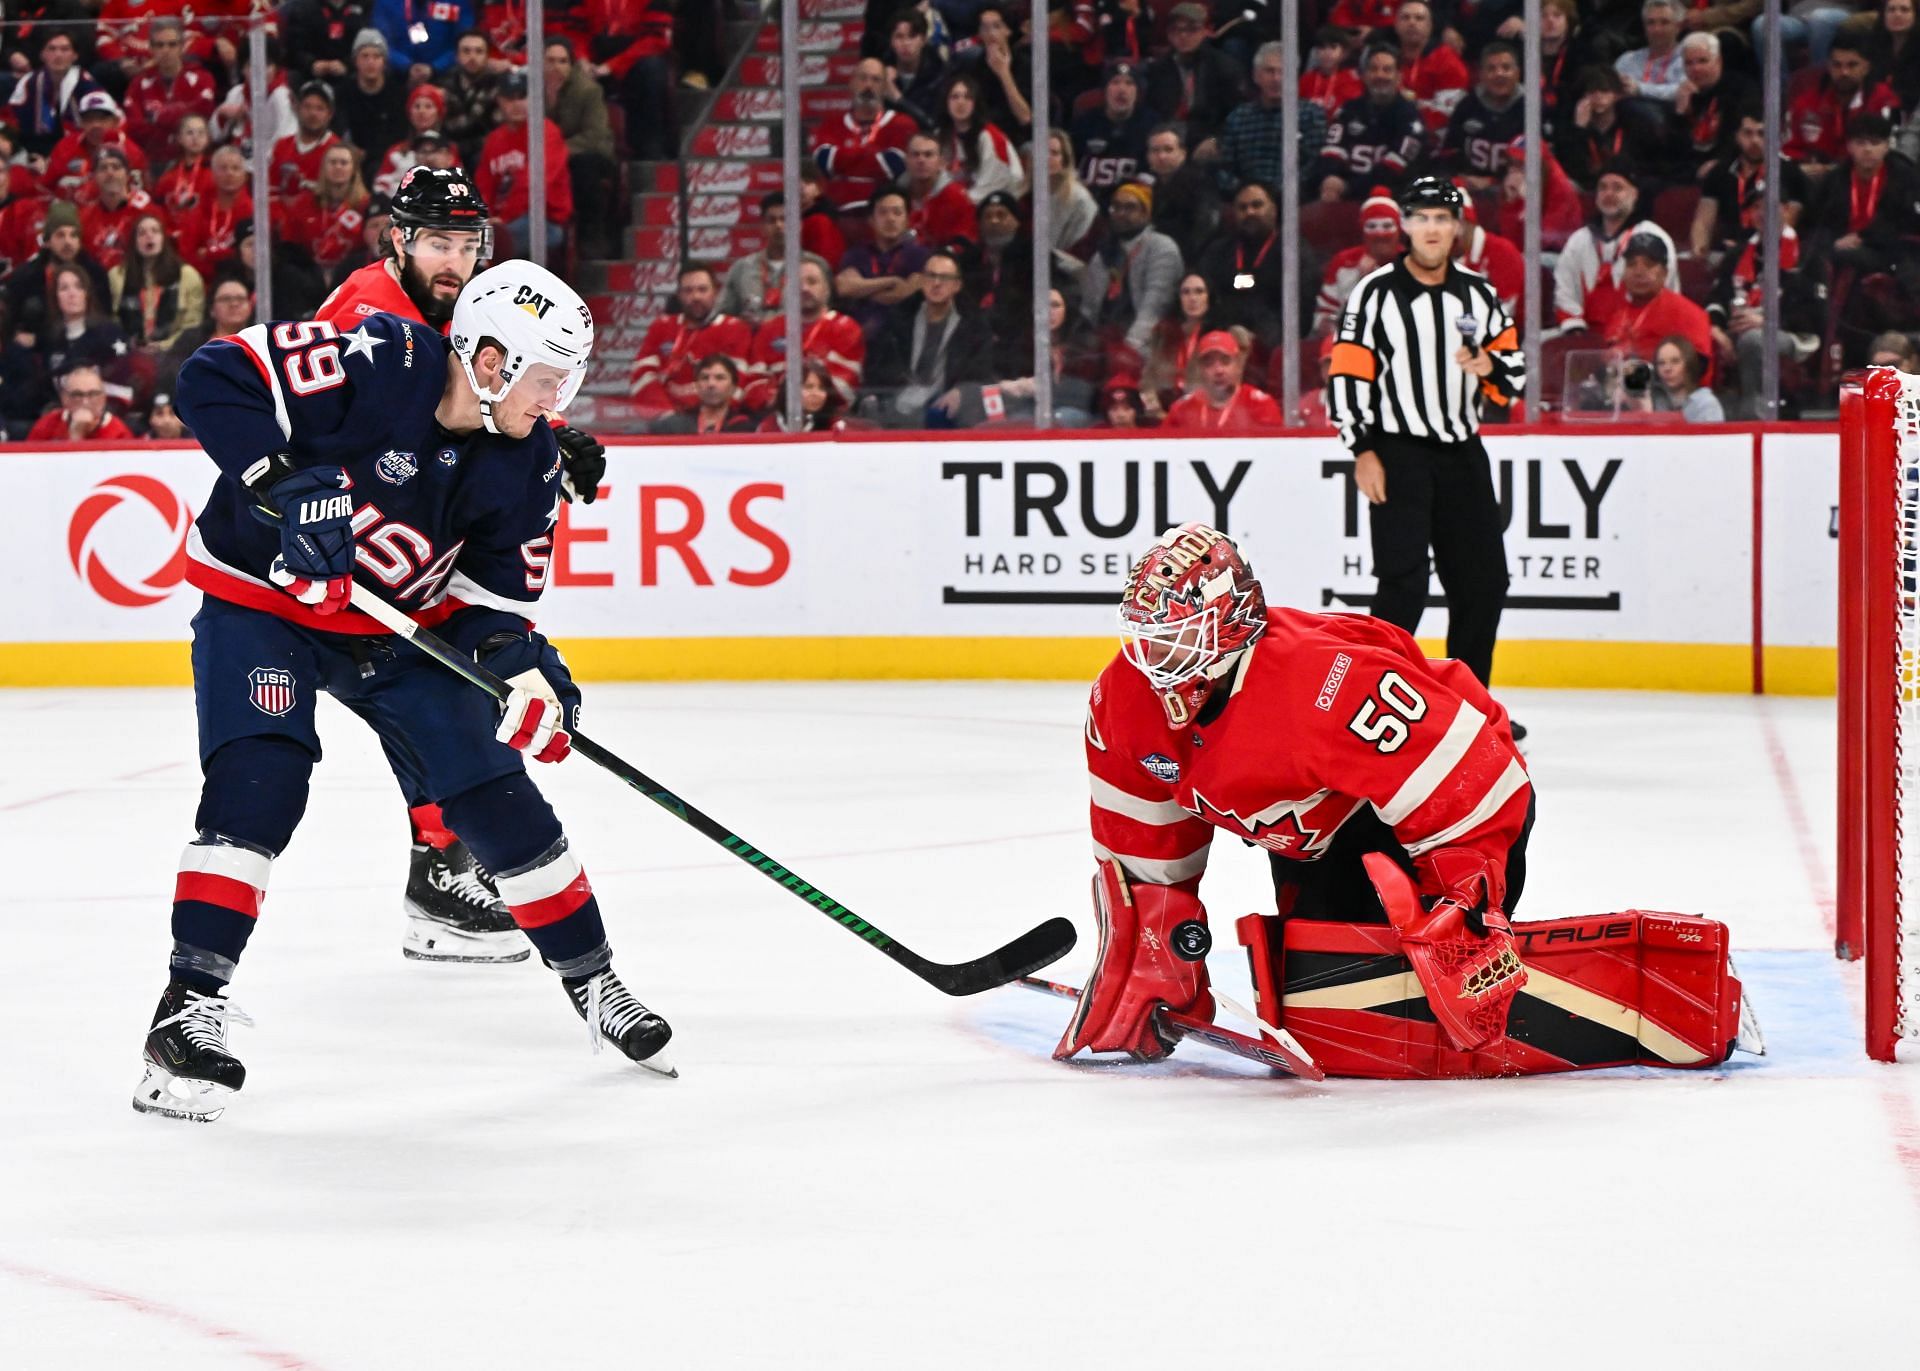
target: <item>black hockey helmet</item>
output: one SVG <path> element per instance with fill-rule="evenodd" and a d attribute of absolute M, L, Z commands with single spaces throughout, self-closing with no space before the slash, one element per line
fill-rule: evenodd
<path fill-rule="evenodd" d="M 392 225 L 403 230 L 409 246 L 415 233 L 422 230 L 469 231 L 481 233 L 480 261 L 484 262 L 491 257 L 492 236 L 486 203 L 465 172 L 459 169 L 438 169 L 417 164 L 406 172 L 391 200 Z"/>
<path fill-rule="evenodd" d="M 1457 220 L 1464 219 L 1466 203 L 1464 194 L 1450 179 L 1430 175 L 1416 178 L 1403 190 L 1399 203 L 1404 217 L 1420 209 L 1444 209 Z"/>

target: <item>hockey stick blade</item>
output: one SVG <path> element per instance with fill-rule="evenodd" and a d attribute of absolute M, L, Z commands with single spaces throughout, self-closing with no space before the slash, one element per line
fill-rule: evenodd
<path fill-rule="evenodd" d="M 1283 1044 L 1252 1037 L 1161 1006 L 1154 1014 L 1156 1026 L 1165 1036 L 1176 1041 L 1190 1037 L 1226 1053 L 1261 1063 L 1292 1077 L 1312 1081 L 1326 1080 L 1325 1071 L 1309 1057 L 1295 1052 Z M 1059 997 L 1077 998 L 1081 992 L 1078 988 L 1028 975 L 1019 979 L 1020 986 Z"/>
<path fill-rule="evenodd" d="M 1067 955 L 1078 939 L 1072 921 L 1058 916 L 1026 932 L 993 953 L 965 963 L 947 964 L 931 962 L 900 949 L 906 956 L 899 959 L 924 980 L 951 996 L 967 996 L 1019 980 Z"/>
<path fill-rule="evenodd" d="M 1069 919 L 1051 919 L 984 957 L 956 965 L 933 962 L 912 951 L 603 746 L 577 731 L 572 737 L 572 749 L 605 770 L 648 799 L 939 990 L 954 996 L 970 995 L 1005 984 L 1060 959 L 1073 949 L 1077 937 Z M 485 668 L 423 628 L 404 613 L 358 583 L 352 585 L 351 604 L 410 642 L 433 660 L 503 703 L 513 689 Z"/>

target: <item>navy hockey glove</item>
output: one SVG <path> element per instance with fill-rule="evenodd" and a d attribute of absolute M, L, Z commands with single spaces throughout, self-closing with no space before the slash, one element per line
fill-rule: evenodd
<path fill-rule="evenodd" d="M 282 549 L 269 570 L 269 579 L 321 615 L 337 612 L 349 603 L 355 558 L 354 503 L 351 479 L 341 466 L 325 466 L 296 469 L 287 453 L 276 453 L 263 458 L 247 470 L 242 480 L 256 500 L 257 515 L 280 529 Z"/>
<path fill-rule="evenodd" d="M 552 427 L 563 463 L 562 489 L 567 500 L 591 505 L 597 497 L 599 485 L 606 474 L 605 446 L 587 432 L 562 424 Z"/>
<path fill-rule="evenodd" d="M 513 687 L 496 733 L 498 740 L 543 762 L 559 762 L 567 756 L 571 748 L 571 731 L 577 728 L 582 696 L 558 650 L 542 634 L 531 631 L 493 634 L 482 641 L 476 654 L 478 662 Z"/>

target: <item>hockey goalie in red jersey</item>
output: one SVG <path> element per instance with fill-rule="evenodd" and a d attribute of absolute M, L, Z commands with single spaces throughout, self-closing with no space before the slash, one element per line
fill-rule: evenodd
<path fill-rule="evenodd" d="M 1427 659 L 1411 635 L 1378 619 L 1271 608 L 1235 542 L 1207 525 L 1186 524 L 1165 534 L 1131 572 L 1119 612 L 1124 647 L 1093 685 L 1085 736 L 1092 796 L 1098 962 L 1054 1055 L 1064 1060 L 1083 1049 L 1157 1060 L 1173 1048 L 1157 1009 L 1211 1021 L 1215 1007 L 1204 955 L 1212 942 L 1198 889 L 1215 829 L 1266 850 L 1273 869 L 1278 912 L 1246 916 L 1235 928 L 1250 957 L 1260 1019 L 1291 1034 L 1329 1074 L 1384 1077 L 1499 1075 L 1629 1064 L 1704 1066 L 1723 1061 L 1744 1027 L 1723 924 L 1705 918 L 1637 911 L 1528 924 L 1508 922 L 1522 895 L 1535 792 L 1502 708 L 1460 662 Z"/>

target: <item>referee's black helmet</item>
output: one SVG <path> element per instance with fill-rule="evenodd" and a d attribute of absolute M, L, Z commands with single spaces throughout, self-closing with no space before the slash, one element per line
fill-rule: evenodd
<path fill-rule="evenodd" d="M 1464 218 L 1465 198 L 1461 190 L 1451 181 L 1445 178 L 1430 175 L 1416 178 L 1404 189 L 1399 202 L 1403 215 L 1410 217 L 1417 209 L 1444 209 L 1458 219 Z"/>

